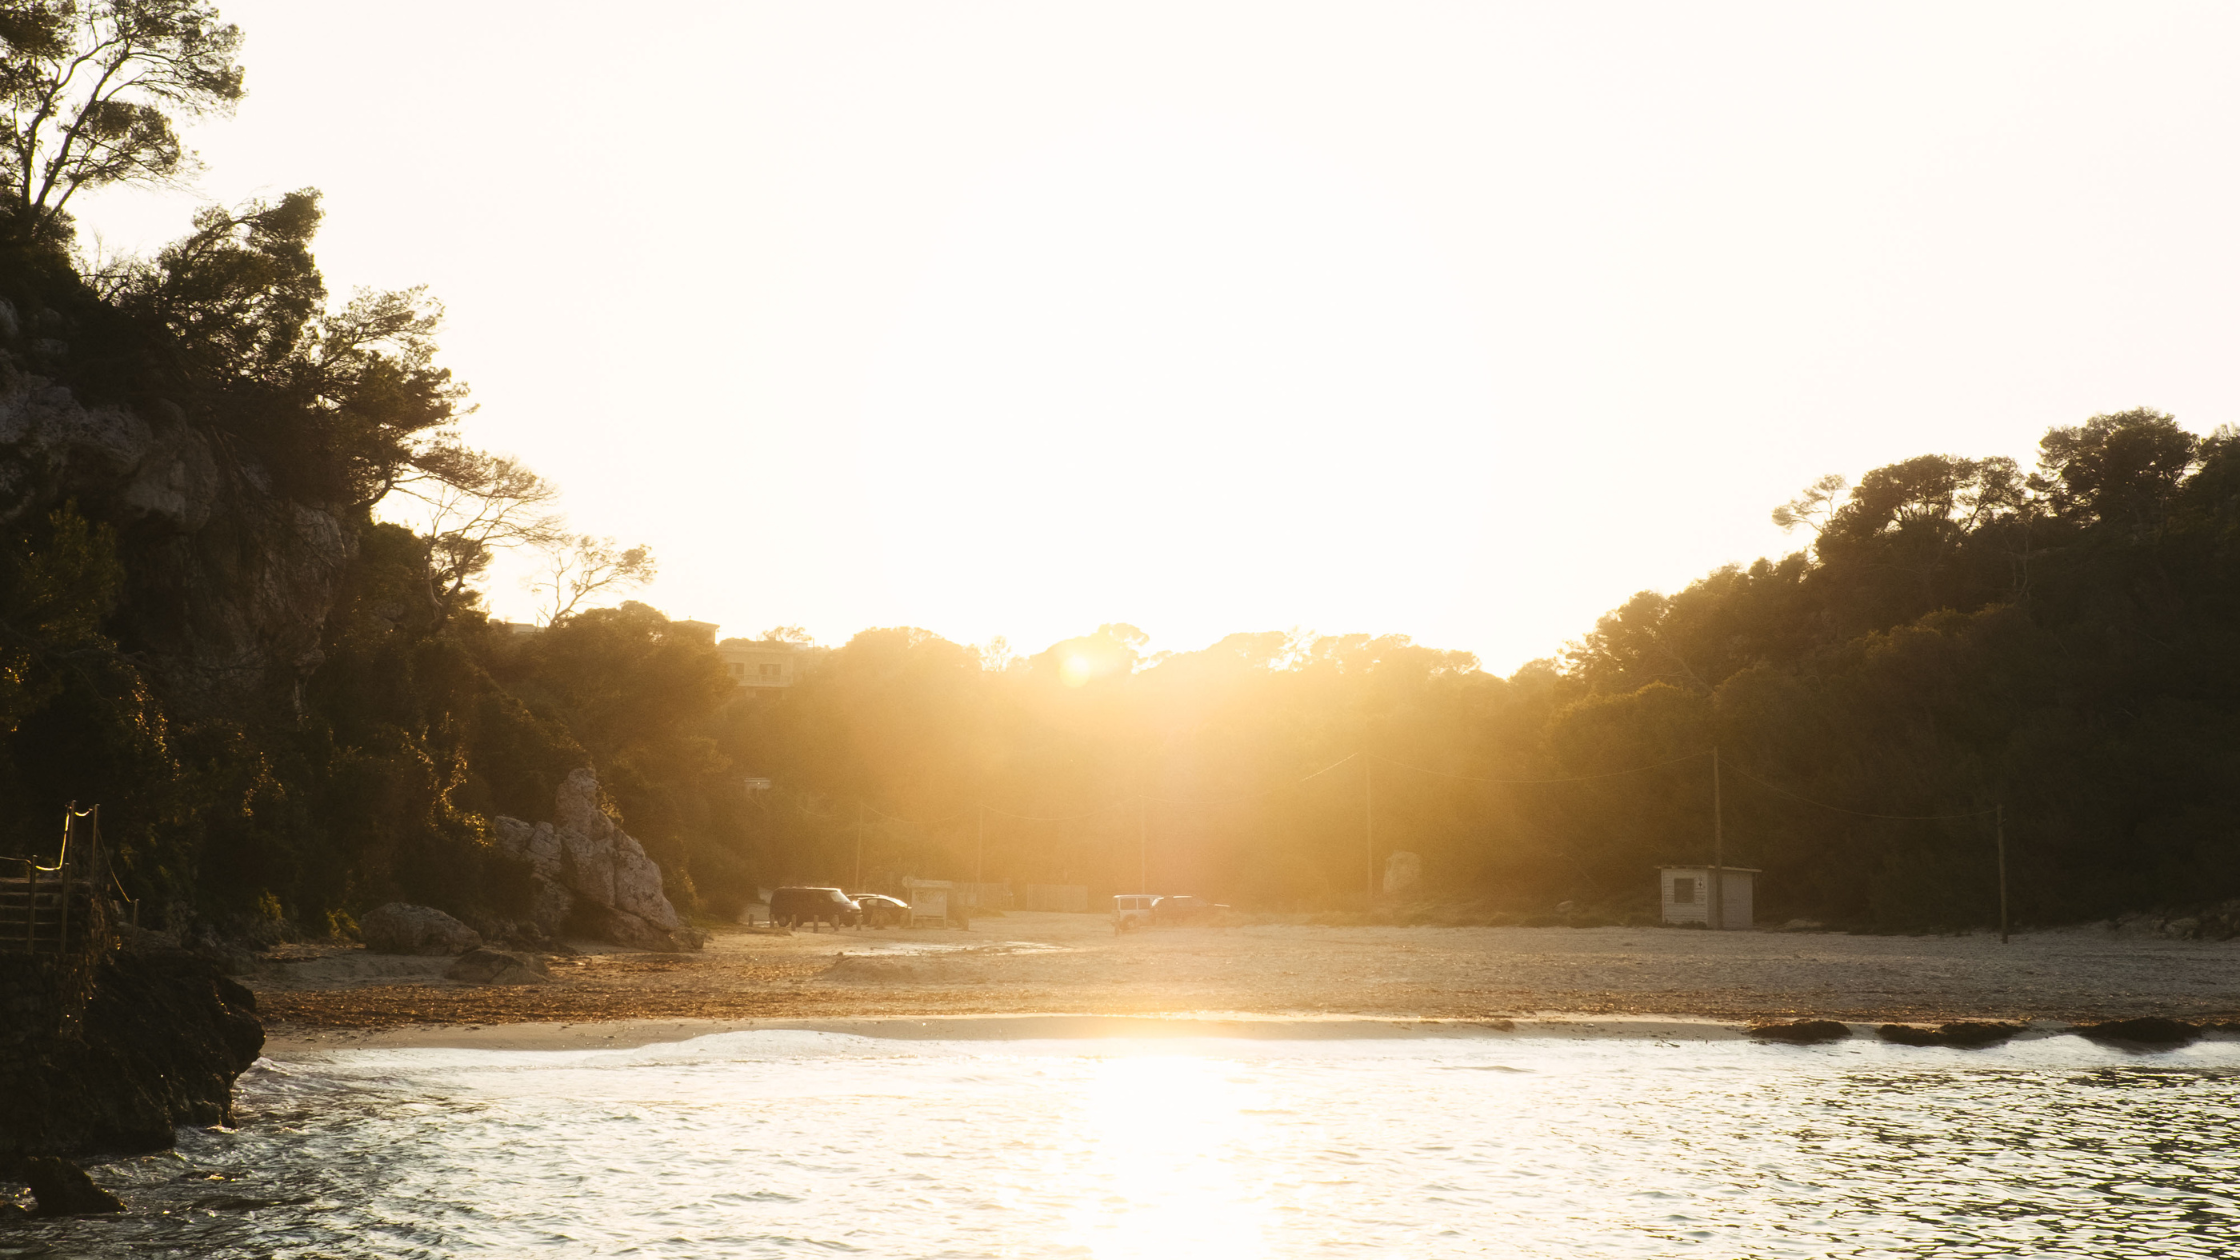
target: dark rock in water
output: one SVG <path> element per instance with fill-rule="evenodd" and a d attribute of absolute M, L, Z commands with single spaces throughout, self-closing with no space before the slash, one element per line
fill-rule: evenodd
<path fill-rule="evenodd" d="M 1877 1036 L 1882 1040 L 1902 1045 L 1922 1047 L 1945 1044 L 1940 1029 L 1909 1025 L 1886 1023 L 1878 1027 Z"/>
<path fill-rule="evenodd" d="M 1981 1048 L 2003 1043 L 2022 1032 L 2024 1026 L 2018 1023 L 1967 1021 L 1957 1021 L 1944 1024 L 1938 1029 L 1946 1044 L 1964 1048 Z"/>
<path fill-rule="evenodd" d="M 475 930 L 447 913 L 430 907 L 393 902 L 383 905 L 368 913 L 359 923 L 368 950 L 377 953 L 428 956 L 462 954 L 480 947 L 483 938 Z"/>
<path fill-rule="evenodd" d="M 549 983 L 546 964 L 536 956 L 486 948 L 475 949 L 463 955 L 444 972 L 447 978 L 465 983 L 509 985 L 538 984 Z"/>
<path fill-rule="evenodd" d="M 19 1172 L 30 1187 L 37 1204 L 35 1215 L 43 1217 L 115 1213 L 125 1211 L 125 1205 L 113 1195 L 97 1185 L 75 1163 L 56 1157 L 31 1157 L 22 1161 Z"/>
<path fill-rule="evenodd" d="M 1907 1046 L 1939 1046 L 1965 1048 L 1984 1048 L 2004 1042 L 2022 1031 L 2022 1024 L 1967 1021 L 1947 1022 L 1935 1028 L 1896 1024 L 1883 1024 L 1876 1033 L 1883 1040 Z"/>
<path fill-rule="evenodd" d="M 2078 1025 L 2071 1030 L 2094 1041 L 2119 1045 L 2167 1048 L 2174 1048 L 2190 1044 L 2202 1035 L 2201 1026 L 2189 1022 L 2159 1017 L 2146 1017 Z"/>
<path fill-rule="evenodd" d="M 1816 1044 L 1844 1039 L 1851 1035 L 1851 1029 L 1843 1023 L 1827 1020 L 1802 1020 L 1782 1023 L 1764 1023 L 1752 1025 L 1748 1031 L 1755 1038 L 1799 1045 Z"/>
<path fill-rule="evenodd" d="M 86 962 L 81 984 L 72 984 L 68 962 L 16 956 L 0 974 L 8 1018 L 0 1024 L 0 1157 L 147 1151 L 171 1147 L 176 1126 L 231 1124 L 233 1081 L 257 1059 L 264 1042 L 253 995 L 205 960 L 182 951 L 114 951 Z"/>

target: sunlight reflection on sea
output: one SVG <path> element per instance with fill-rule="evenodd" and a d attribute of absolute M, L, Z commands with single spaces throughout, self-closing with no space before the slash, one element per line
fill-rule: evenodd
<path fill-rule="evenodd" d="M 444 1256 L 464 1254 L 1158 1258 L 1348 1256 L 2227 1256 L 2240 1218 L 2240 1042 L 2212 1041 L 2169 1054 L 2131 1055 L 2063 1036 L 1983 1052 L 1901 1048 L 1863 1040 L 1812 1049 L 1729 1043 L 1508 1039 L 913 1042 L 766 1030 L 618 1052 L 350 1051 L 257 1068 L 243 1080 L 240 1130 L 186 1133 L 179 1151 L 97 1169 L 135 1208 L 132 1216 L 0 1228 L 0 1256 Z"/>

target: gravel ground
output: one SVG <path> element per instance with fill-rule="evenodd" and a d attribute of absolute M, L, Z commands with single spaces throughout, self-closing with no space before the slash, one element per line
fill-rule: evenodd
<path fill-rule="evenodd" d="M 553 961 L 549 985 L 474 987 L 441 978 L 448 960 L 393 958 L 353 949 L 295 947 L 262 961 L 244 980 L 258 991 L 263 1015 L 277 1030 L 670 1019 L 861 1018 L 1011 1014 L 1236 1014 L 1467 1020 L 1536 1015 L 1674 1016 L 1728 1020 L 1826 1018 L 1858 1022 L 1981 1019 L 2079 1021 L 2152 1015 L 2191 1019 L 2240 1018 L 2240 942 L 2185 941 L 2086 929 L 2025 933 L 2004 946 L 1992 935 L 1898 937 L 1792 932 L 1715 933 L 1674 929 L 1249 926 L 1148 929 L 1117 936 L 1102 916 L 1020 913 L 977 921 L 970 931 L 924 929 L 779 935 L 720 928 L 706 951 L 688 956 L 629 953 L 594 947 Z"/>

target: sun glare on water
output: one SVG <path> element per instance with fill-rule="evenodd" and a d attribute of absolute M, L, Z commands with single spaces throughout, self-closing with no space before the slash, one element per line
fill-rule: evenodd
<path fill-rule="evenodd" d="M 1177 1259 L 1200 1256 L 1242 1260 L 1268 1255 L 1269 1188 L 1239 1176 L 1239 1155 L 1262 1151 L 1269 1137 L 1256 1117 L 1252 1086 L 1235 1080 L 1236 1064 L 1194 1056 L 1161 1054 L 1113 1058 L 1102 1063 L 1084 1098 L 1077 1126 L 1078 1143 L 1065 1153 L 1071 1180 L 1081 1192 L 1069 1219 L 1074 1241 L 1100 1260 Z"/>

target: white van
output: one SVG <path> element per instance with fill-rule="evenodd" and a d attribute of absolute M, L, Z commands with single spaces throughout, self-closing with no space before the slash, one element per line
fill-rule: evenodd
<path fill-rule="evenodd" d="M 1116 932 L 1125 932 L 1134 927 L 1146 925 L 1152 921 L 1152 909 L 1160 899 L 1157 895 L 1114 895 L 1113 921 Z"/>

